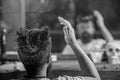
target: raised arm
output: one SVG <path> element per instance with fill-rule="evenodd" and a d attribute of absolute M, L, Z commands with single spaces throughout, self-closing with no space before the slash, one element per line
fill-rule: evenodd
<path fill-rule="evenodd" d="M 66 43 L 70 45 L 75 53 L 76 56 L 79 62 L 81 70 L 83 73 L 84 80 L 100 80 L 100 77 L 97 71 L 97 70 L 92 62 L 86 54 L 81 47 L 77 42 L 75 35 L 74 30 L 69 22 L 69 21 L 66 20 L 60 17 L 58 18 L 61 24 L 64 25 L 63 30 L 65 35 L 65 39 Z"/>
<path fill-rule="evenodd" d="M 93 13 L 96 19 L 97 19 L 96 22 L 102 33 L 107 42 L 113 41 L 114 39 L 112 35 L 106 27 L 104 23 L 104 19 L 102 15 L 101 15 L 99 11 L 95 10 Z"/>

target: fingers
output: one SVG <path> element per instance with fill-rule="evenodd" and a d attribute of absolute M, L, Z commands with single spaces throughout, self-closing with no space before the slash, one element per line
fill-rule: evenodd
<path fill-rule="evenodd" d="M 58 19 L 60 23 L 60 24 L 65 25 L 64 20 L 63 18 L 59 16 Z"/>
<path fill-rule="evenodd" d="M 60 24 L 64 25 L 63 29 L 64 35 L 65 33 L 65 38 L 67 38 L 67 39 L 71 37 L 71 34 L 74 34 L 74 30 L 71 25 L 70 22 L 61 17 L 58 17 L 58 19 L 60 22 Z"/>
<path fill-rule="evenodd" d="M 95 10 L 92 12 L 95 14 L 99 14 L 99 11 Z"/>
<path fill-rule="evenodd" d="M 72 29 L 72 27 L 70 23 L 70 22 L 59 16 L 58 19 L 60 22 L 60 24 L 65 26 L 69 28 L 70 29 Z"/>
<path fill-rule="evenodd" d="M 99 11 L 95 10 L 94 11 L 93 13 L 96 18 L 98 22 L 97 23 L 101 25 L 102 23 L 103 25 L 104 19 L 102 15 Z"/>
<path fill-rule="evenodd" d="M 59 20 L 61 25 L 63 25 L 67 26 L 67 22 L 64 18 L 60 17 L 58 17 L 58 21 Z"/>
<path fill-rule="evenodd" d="M 69 33 L 67 27 L 63 27 L 63 31 L 65 35 L 65 37 L 68 37 Z"/>
<path fill-rule="evenodd" d="M 99 11 L 95 10 L 94 9 L 93 13 L 96 17 L 100 17 L 101 16 L 102 17 L 101 13 Z"/>
<path fill-rule="evenodd" d="M 68 37 L 69 39 L 67 27 L 63 27 L 64 37 L 66 43 L 68 44 L 69 42 Z"/>
<path fill-rule="evenodd" d="M 94 9 L 93 13 L 99 13 L 99 11 L 95 10 Z"/>

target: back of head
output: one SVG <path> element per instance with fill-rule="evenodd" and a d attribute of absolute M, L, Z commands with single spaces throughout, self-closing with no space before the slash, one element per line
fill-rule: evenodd
<path fill-rule="evenodd" d="M 48 63 L 49 61 L 51 49 L 51 45 L 50 41 L 51 43 L 49 36 L 48 28 L 47 27 L 43 27 L 40 29 L 33 29 L 29 30 L 25 29 L 21 29 L 18 31 L 17 32 L 17 40 L 18 50 L 18 54 L 20 59 L 24 65 L 36 65 Z"/>

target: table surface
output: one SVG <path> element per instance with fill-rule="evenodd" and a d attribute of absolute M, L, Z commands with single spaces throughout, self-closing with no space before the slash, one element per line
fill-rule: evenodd
<path fill-rule="evenodd" d="M 52 54 L 53 58 L 55 57 L 57 61 L 54 61 L 53 64 L 53 69 L 56 70 L 80 70 L 80 68 L 77 60 L 75 55 L 68 55 L 56 54 Z M 17 52 L 7 52 L 5 56 L 5 57 L 8 61 L 9 63 L 9 60 L 18 60 L 18 61 L 13 61 L 15 62 L 11 61 L 11 63 L 3 64 L 5 65 L 0 65 L 0 72 L 6 72 L 6 71 L 10 72 L 19 69 L 17 70 L 24 71 L 25 71 L 23 66 L 21 62 L 19 62 L 18 58 L 18 56 Z M 115 65 L 111 64 L 103 63 L 98 63 L 94 65 L 96 66 L 96 68 L 101 71 L 120 71 L 120 64 Z"/>
<path fill-rule="evenodd" d="M 53 70 L 80 70 L 80 68 L 77 60 L 59 60 L 61 61 L 57 61 L 53 62 Z M 0 73 L 13 72 L 17 70 L 24 71 L 25 71 L 25 70 L 22 63 L 20 62 L 11 62 L 13 63 L 8 63 L 0 66 Z M 100 71 L 119 71 L 120 73 L 120 65 L 119 64 L 115 65 L 108 64 L 102 63 L 100 64 L 95 64 L 96 68 Z"/>
<path fill-rule="evenodd" d="M 57 61 L 54 61 L 53 64 L 53 73 L 54 77 L 58 77 L 60 75 L 65 75 L 76 76 L 80 74 L 80 68 L 77 60 L 75 56 L 73 55 L 57 55 Z M 16 77 L 13 75 L 17 75 L 16 74 L 18 75 L 23 74 L 23 73 L 18 74 L 20 73 L 16 72 L 18 73 L 13 73 L 17 71 L 23 72 L 25 71 L 25 70 L 22 63 L 18 61 L 13 61 L 18 59 L 17 58 L 18 56 L 12 53 L 13 54 L 6 55 L 6 61 L 7 59 L 9 63 L 11 59 L 11 63 L 3 64 L 5 65 L 0 65 L 0 76 L 1 74 L 3 78 L 8 78 L 8 77 L 11 78 Z M 95 64 L 95 65 L 99 72 L 102 80 L 120 80 L 120 64 L 115 65 L 111 64 L 103 63 L 97 63 L 99 64 Z M 9 79 L 5 79 L 7 80 Z"/>

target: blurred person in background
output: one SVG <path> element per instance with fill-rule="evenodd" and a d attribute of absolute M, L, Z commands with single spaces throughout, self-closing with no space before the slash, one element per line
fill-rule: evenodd
<path fill-rule="evenodd" d="M 16 80 L 51 80 L 48 77 L 48 67 L 51 63 L 51 40 L 48 32 L 48 28 L 45 27 L 40 29 L 36 29 L 26 30 L 28 29 L 18 31 L 17 33 L 17 37 L 18 53 L 19 57 L 23 64 L 26 70 L 26 75 L 23 77 Z M 59 18 L 60 24 L 64 25 L 64 26 L 63 30 L 65 35 L 65 39 L 66 43 L 70 45 L 74 51 L 76 55 L 80 65 L 81 69 L 83 73 L 83 76 L 79 76 L 73 77 L 65 75 L 66 76 L 60 76 L 57 78 L 52 79 L 55 80 L 101 80 L 99 75 L 94 65 L 90 59 L 88 57 L 81 47 L 77 43 L 77 39 L 76 41 L 74 30 L 69 22 L 69 21 L 66 20 L 60 17 Z"/>
<path fill-rule="evenodd" d="M 93 61 L 93 62 L 97 63 L 95 62 L 101 62 L 102 56 L 103 51 L 101 50 L 105 48 L 105 44 L 108 42 L 112 41 L 113 39 L 112 35 L 111 34 L 106 27 L 104 23 L 104 21 L 103 16 L 100 14 L 101 13 L 95 10 L 94 12 L 93 10 L 93 15 L 86 16 L 79 19 L 78 18 L 78 22 L 76 26 L 78 34 L 80 38 L 81 39 L 77 39 L 78 44 L 81 45 L 82 45 L 83 49 L 84 49 L 88 56 L 90 56 L 90 57 Z M 96 20 L 96 23 L 100 29 L 102 34 L 104 38 L 103 40 L 102 38 L 94 39 L 93 37 L 95 33 L 95 29 L 94 26 L 95 26 L 93 22 L 93 16 Z M 70 46 L 68 45 L 66 45 L 62 53 L 63 54 L 67 55 L 68 54 L 74 54 L 74 53 Z"/>

